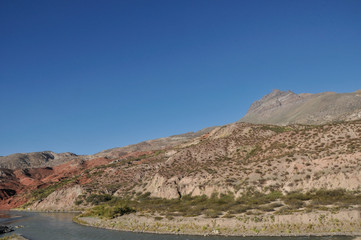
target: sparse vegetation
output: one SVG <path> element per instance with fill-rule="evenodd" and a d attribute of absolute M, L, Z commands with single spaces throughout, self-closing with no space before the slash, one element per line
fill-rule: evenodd
<path fill-rule="evenodd" d="M 128 214 L 136 211 L 134 209 L 129 207 L 126 205 L 117 204 L 113 206 L 104 204 L 100 205 L 93 208 L 88 212 L 83 214 L 83 216 L 94 216 L 108 218 L 113 218 L 121 216 L 125 214 Z"/>
<path fill-rule="evenodd" d="M 342 190 L 320 190 L 303 193 L 301 192 L 294 192 L 284 195 L 280 192 L 275 191 L 267 194 L 256 192 L 248 192 L 239 198 L 235 198 L 233 194 L 220 194 L 214 193 L 210 198 L 204 195 L 192 197 L 190 196 L 184 196 L 180 199 L 171 199 L 153 198 L 147 193 L 143 195 L 139 195 L 134 199 L 113 197 L 109 195 L 91 195 L 86 198 L 86 202 L 96 206 L 86 214 L 90 215 L 99 216 L 110 218 L 135 211 L 152 213 L 153 214 L 157 213 L 167 217 L 172 216 L 186 216 L 186 217 L 203 215 L 207 217 L 214 218 L 224 215 L 229 217 L 235 214 L 248 213 L 253 214 L 255 210 L 262 212 L 274 212 L 277 214 L 287 214 L 302 208 L 317 208 L 331 204 L 341 207 L 347 207 L 351 205 L 361 205 L 361 194 L 357 192 L 349 192 Z"/>
<path fill-rule="evenodd" d="M 268 130 L 272 131 L 276 133 L 281 133 L 292 130 L 288 127 L 279 126 L 269 125 L 265 125 L 260 129 L 264 130 Z"/>
<path fill-rule="evenodd" d="M 92 205 L 99 205 L 101 203 L 107 202 L 113 199 L 113 197 L 111 195 L 107 194 L 92 194 L 85 199 L 86 202 L 91 204 Z"/>

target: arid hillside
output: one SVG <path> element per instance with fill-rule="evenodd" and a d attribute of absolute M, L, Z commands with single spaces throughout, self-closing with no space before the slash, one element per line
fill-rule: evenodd
<path fill-rule="evenodd" d="M 267 124 L 285 125 L 296 124 L 314 124 L 312 125 L 341 121 L 347 121 L 361 119 L 361 89 L 352 93 L 344 93 L 326 92 L 315 94 L 303 93 L 299 94 L 289 91 L 274 90 L 273 92 L 254 102 L 250 107 L 246 115 L 240 119 L 240 122 L 258 123 Z"/>
<path fill-rule="evenodd" d="M 168 150 L 153 152 L 134 159 L 130 158 L 125 161 L 113 162 L 111 166 L 90 171 L 89 176 L 92 181 L 86 186 L 92 191 L 97 190 L 113 194 L 120 195 L 149 192 L 153 197 L 172 198 L 178 198 L 185 195 L 210 195 L 215 192 L 222 193 L 233 192 L 237 197 L 249 189 L 256 189 L 264 193 L 272 189 L 287 192 L 298 190 L 310 190 L 314 188 L 360 190 L 361 184 L 361 122 L 354 122 L 333 124 L 318 126 L 305 126 L 299 125 L 284 127 L 238 123 L 216 128 L 210 133 Z"/>
<path fill-rule="evenodd" d="M 264 193 L 275 191 L 286 193 L 297 191 L 305 192 L 317 189 L 342 189 L 352 191 L 361 191 L 361 121 L 354 121 L 313 126 L 305 125 L 280 126 L 237 123 L 215 128 L 210 132 L 178 145 L 157 150 L 134 152 L 120 157 L 116 156 L 77 162 L 70 162 L 61 167 L 25 170 L 19 175 L 18 171 L 5 172 L 1 175 L 2 181 L 0 185 L 3 192 L 1 199 L 4 206 L 18 206 L 22 203 L 28 202 L 27 206 L 36 209 L 73 209 L 83 205 L 87 197 L 96 194 L 107 194 L 111 196 L 132 197 L 143 195 L 168 199 L 176 199 L 188 196 L 211 195 L 215 193 L 232 194 L 237 198 L 250 191 L 256 191 Z M 42 175 L 37 172 L 50 172 Z M 12 182 L 7 181 L 11 175 Z M 96 161 L 92 166 L 91 161 Z"/>

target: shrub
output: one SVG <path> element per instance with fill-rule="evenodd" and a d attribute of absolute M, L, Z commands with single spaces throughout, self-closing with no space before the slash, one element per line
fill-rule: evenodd
<path fill-rule="evenodd" d="M 305 203 L 302 200 L 291 198 L 290 199 L 286 199 L 285 202 L 291 209 L 298 209 L 304 207 Z"/>
<path fill-rule="evenodd" d="M 126 206 L 115 206 L 99 205 L 90 210 L 87 215 L 94 216 L 109 218 L 113 218 L 117 217 L 134 212 L 135 212 L 135 209 L 132 208 L 125 205 Z"/>
<path fill-rule="evenodd" d="M 93 205 L 99 205 L 100 203 L 107 202 L 111 200 L 112 200 L 113 197 L 111 195 L 107 194 L 92 194 L 85 199 L 87 203 L 89 203 Z"/>
<path fill-rule="evenodd" d="M 222 213 L 213 209 L 209 209 L 205 211 L 205 213 L 206 217 L 211 218 L 216 218 L 220 215 L 222 214 Z"/>
<path fill-rule="evenodd" d="M 270 130 L 276 133 L 282 133 L 288 131 L 292 130 L 291 129 L 286 127 L 281 126 L 277 126 L 265 125 L 266 126 L 262 126 L 261 129 L 264 130 Z"/>
<path fill-rule="evenodd" d="M 81 199 L 77 199 L 79 200 L 75 200 L 74 204 L 77 205 L 79 205 L 83 203 L 83 200 Z"/>

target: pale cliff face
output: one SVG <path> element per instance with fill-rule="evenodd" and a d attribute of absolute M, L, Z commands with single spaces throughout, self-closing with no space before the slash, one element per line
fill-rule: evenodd
<path fill-rule="evenodd" d="M 35 210 L 39 210 L 41 211 L 46 210 L 55 211 L 59 210 L 66 211 L 70 211 L 74 209 L 75 205 L 74 203 L 78 196 L 82 194 L 83 194 L 84 191 L 82 187 L 78 185 L 72 187 L 55 191 L 47 197 L 44 200 L 35 202 L 31 207 L 31 209 Z"/>

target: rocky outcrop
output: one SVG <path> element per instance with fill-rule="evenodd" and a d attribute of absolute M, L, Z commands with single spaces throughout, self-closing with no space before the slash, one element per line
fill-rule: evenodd
<path fill-rule="evenodd" d="M 31 192 L 36 191 L 58 184 L 59 189 L 55 188 L 53 193 L 50 195 L 48 200 L 44 202 L 40 201 L 36 202 L 33 208 L 46 210 L 49 206 L 54 206 L 54 209 L 67 209 L 72 207 L 75 198 L 79 195 L 82 190 L 81 185 L 70 186 L 66 186 L 66 188 L 62 188 L 62 180 L 74 179 L 74 176 L 88 169 L 95 168 L 100 165 L 109 164 L 111 160 L 103 158 L 95 158 L 87 161 L 77 160 L 72 161 L 53 167 L 40 168 L 22 169 L 13 170 L 7 169 L 0 169 L 0 209 L 8 209 L 17 207 L 27 202 L 32 197 Z M 77 181 L 81 184 L 82 178 Z M 75 179 L 74 181 L 69 181 L 69 183 L 75 183 Z M 69 190 L 69 196 L 67 188 Z"/>
<path fill-rule="evenodd" d="M 0 225 L 0 234 L 7 233 L 14 231 L 15 230 L 11 227 Z"/>
<path fill-rule="evenodd" d="M 30 206 L 28 207 L 34 210 L 45 211 L 43 210 L 52 211 L 69 211 L 74 210 L 75 205 L 74 204 L 75 201 L 79 195 L 83 194 L 84 190 L 83 189 L 80 185 L 75 185 L 75 186 L 58 190 L 52 193 L 47 197 L 46 198 L 36 202 Z"/>
<path fill-rule="evenodd" d="M 272 124 L 282 125 L 297 124 L 323 124 L 338 121 L 348 121 L 361 119 L 361 97 L 360 90 L 352 93 L 343 93 L 327 92 L 315 94 L 299 94 L 289 91 L 274 90 L 273 92 L 256 101 L 250 106 L 249 110 L 245 116 L 238 121 L 242 122 Z"/>
<path fill-rule="evenodd" d="M 207 179 L 200 177 L 189 177 L 175 176 L 168 179 L 158 174 L 156 174 L 145 188 L 145 192 L 150 192 L 152 197 L 156 197 L 169 199 L 180 198 L 187 195 L 195 196 L 206 195 L 209 197 L 214 193 L 222 193 L 226 194 L 230 192 L 235 192 L 234 188 L 224 187 L 225 186 L 209 185 L 207 183 Z"/>

